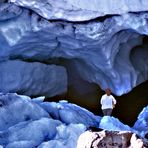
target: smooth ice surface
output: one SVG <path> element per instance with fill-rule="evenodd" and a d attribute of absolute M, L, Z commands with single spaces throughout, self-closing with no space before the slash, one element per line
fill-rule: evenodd
<path fill-rule="evenodd" d="M 51 96 L 65 92 L 67 89 L 67 76 L 65 68 L 63 67 L 58 66 L 54 65 L 48 65 L 37 62 L 29 63 L 31 62 L 25 62 L 17 60 L 12 61 L 12 60 L 9 61 L 0 63 L 0 70 L 1 68 L 0 75 L 1 79 L 0 80 L 0 91 L 3 92 L 16 92 L 21 93 L 32 96 L 42 95 Z"/>
<path fill-rule="evenodd" d="M 12 142 L 7 145 L 6 148 L 34 148 L 36 146 L 34 141 L 18 141 L 16 142 Z"/>
<path fill-rule="evenodd" d="M 19 95 L 12 93 L 5 94 L 1 93 L 0 96 L 0 145 L 7 148 L 36 148 L 34 147 L 43 148 L 48 148 L 46 147 L 55 148 L 62 148 L 60 147 L 69 148 L 75 148 L 78 140 L 79 136 L 87 130 L 89 130 L 93 127 L 98 128 L 114 131 L 131 131 L 139 134 L 143 136 L 138 130 L 140 129 L 144 131 L 147 130 L 146 127 L 137 124 L 136 127 L 137 129 L 130 128 L 130 127 L 122 123 L 117 119 L 113 117 L 108 117 L 106 116 L 102 118 L 81 107 L 74 104 L 69 103 L 65 100 L 58 102 L 59 103 L 53 102 L 42 102 L 43 96 L 36 98 L 38 101 L 31 100 L 29 96 Z M 144 118 L 145 121 L 146 117 L 146 112 L 147 114 L 146 107 L 139 117 L 140 119 Z"/>
<path fill-rule="evenodd" d="M 34 142 L 36 146 L 40 144 L 43 141 L 49 140 L 53 138 L 56 134 L 56 127 L 61 124 L 61 123 L 62 122 L 47 118 L 41 118 L 41 119 L 33 121 L 28 121 L 22 122 L 9 128 L 10 129 L 6 130 L 5 131 L 0 133 L 2 138 L 0 139 L 0 143 L 1 142 L 5 144 L 14 142 L 15 141 L 32 141 Z M 7 143 L 4 143 L 6 140 Z"/>
<path fill-rule="evenodd" d="M 38 103 L 42 103 L 44 101 L 45 97 L 46 96 L 39 96 L 41 97 L 33 98 L 32 97 L 32 102 Z"/>

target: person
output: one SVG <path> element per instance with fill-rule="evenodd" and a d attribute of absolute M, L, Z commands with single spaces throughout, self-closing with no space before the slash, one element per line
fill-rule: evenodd
<path fill-rule="evenodd" d="M 115 107 L 116 102 L 115 98 L 111 95 L 111 90 L 109 88 L 105 89 L 105 91 L 106 95 L 105 93 L 101 98 L 100 102 L 102 106 L 102 108 L 101 106 L 104 116 L 110 116 L 114 107 Z"/>

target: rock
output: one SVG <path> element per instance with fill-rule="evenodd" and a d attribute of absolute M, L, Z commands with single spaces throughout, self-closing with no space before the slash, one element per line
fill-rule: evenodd
<path fill-rule="evenodd" d="M 77 143 L 77 148 L 144 148 L 144 141 L 143 143 L 142 139 L 136 137 L 136 135 L 132 133 L 127 131 L 123 132 L 111 131 L 107 131 L 95 132 L 87 131 L 80 135 L 80 136 Z"/>

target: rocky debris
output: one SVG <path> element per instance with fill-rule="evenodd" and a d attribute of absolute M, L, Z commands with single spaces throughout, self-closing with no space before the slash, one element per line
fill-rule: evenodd
<path fill-rule="evenodd" d="M 136 136 L 137 135 L 133 133 L 128 131 L 121 132 L 113 131 L 108 131 L 102 130 L 104 131 L 97 132 L 87 131 L 80 135 L 80 136 L 77 143 L 77 148 L 146 148 L 145 144 L 144 144 L 143 140 Z"/>

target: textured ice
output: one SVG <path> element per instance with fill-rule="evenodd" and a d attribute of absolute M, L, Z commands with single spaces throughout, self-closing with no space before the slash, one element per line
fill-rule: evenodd
<path fill-rule="evenodd" d="M 73 104 L 63 101 L 55 104 L 56 108 L 58 105 L 57 111 L 59 112 L 60 108 L 58 107 L 68 108 L 70 112 L 70 106 L 74 114 L 76 119 L 73 121 L 71 120 L 68 124 L 64 121 L 62 116 L 59 118 L 55 119 L 51 112 L 52 112 L 52 108 L 49 107 L 48 111 L 51 110 L 50 114 L 42 107 L 42 104 L 46 105 L 50 105 L 50 101 L 46 104 L 46 102 L 34 102 L 34 98 L 32 101 L 28 96 L 19 95 L 11 93 L 7 94 L 2 94 L 1 92 L 0 97 L 0 145 L 5 146 L 9 148 L 17 148 L 20 146 L 23 148 L 29 147 L 29 148 L 38 146 L 43 147 L 48 144 L 52 146 L 57 145 L 58 148 L 59 144 L 63 146 L 68 147 L 75 148 L 77 140 L 80 134 L 86 130 L 90 126 L 93 124 L 87 119 L 89 114 L 90 120 L 95 123 L 97 121 L 99 125 L 98 117 L 86 110 Z M 68 111 L 64 116 L 69 116 Z M 80 115 L 83 116 L 83 119 L 80 119 Z M 54 102 L 52 102 L 51 105 L 52 107 Z M 80 114 L 77 117 L 75 114 Z M 74 116 L 71 113 L 70 116 Z M 42 98 L 44 97 L 39 97 Z M 73 118 L 75 117 L 70 117 Z"/>
<path fill-rule="evenodd" d="M 0 133 L 2 138 L 0 138 L 0 142 L 2 142 L 5 146 L 8 142 L 9 143 L 21 141 L 33 141 L 36 146 L 40 144 L 42 141 L 46 141 L 54 138 L 56 134 L 56 127 L 61 124 L 61 123 L 62 122 L 47 118 L 41 118 L 41 119 L 33 121 L 28 121 L 22 122 L 11 127 L 7 130 L 4 131 Z M 3 143 L 6 141 L 7 143 Z"/>
<path fill-rule="evenodd" d="M 101 119 L 99 127 L 102 129 L 105 129 L 111 131 L 132 131 L 134 130 L 127 125 L 124 125 L 122 122 L 117 119 L 113 117 L 107 116 L 105 116 Z"/>
<path fill-rule="evenodd" d="M 16 142 L 12 142 L 7 145 L 6 148 L 34 148 L 36 145 L 34 141 L 18 141 Z"/>
<path fill-rule="evenodd" d="M 0 130 L 4 130 L 15 124 L 19 123 L 20 122 L 31 120 L 36 120 L 41 118 L 42 117 L 49 117 L 49 114 L 39 106 L 36 104 L 31 102 L 31 98 L 30 101 L 27 96 L 19 96 L 15 94 L 7 94 L 5 95 L 1 94 L 0 97 Z"/>
<path fill-rule="evenodd" d="M 138 119 L 134 125 L 133 128 L 138 131 L 141 136 L 144 137 L 145 137 L 146 134 L 148 134 L 148 106 L 144 108 L 141 112 L 138 117 Z"/>
<path fill-rule="evenodd" d="M 67 126 L 63 125 L 60 125 L 62 126 L 57 127 L 57 134 L 55 138 L 55 140 L 50 140 L 49 142 L 45 142 L 40 145 L 39 148 L 48 148 L 46 147 L 55 148 L 65 147 L 68 148 L 76 148 L 77 143 L 76 141 L 78 140 L 78 136 L 86 130 L 86 127 L 82 124 L 71 124 Z"/>
<path fill-rule="evenodd" d="M 39 0 L 32 0 L 31 2 L 26 0 L 10 0 L 10 2 L 14 2 L 16 5 L 31 9 L 43 17 L 47 19 L 61 19 L 71 21 L 83 21 L 93 19 L 102 16 L 110 14 L 123 14 L 129 12 L 133 12 L 146 11 L 148 7 L 148 5 L 147 0 L 132 0 L 128 1 L 124 0 L 120 0 L 120 2 L 113 0 L 66 0 L 60 0 L 56 1 L 52 0 L 43 0 L 45 1 Z"/>
<path fill-rule="evenodd" d="M 36 148 L 34 147 L 43 148 L 48 148 L 46 147 L 55 148 L 59 148 L 63 147 L 68 148 L 75 148 L 79 137 L 82 133 L 88 130 L 92 129 L 92 127 L 96 128 L 100 128 L 113 131 L 130 131 L 143 135 L 136 130 L 142 129 L 143 130 L 148 130 L 139 123 L 139 128 L 137 123 L 136 128 L 138 129 L 133 129 L 128 126 L 123 124 L 117 119 L 113 117 L 108 117 L 106 116 L 102 118 L 97 116 L 85 109 L 81 107 L 74 104 L 69 103 L 64 100 L 57 103 L 55 102 L 44 102 L 40 101 L 45 97 L 42 96 L 35 99 L 41 100 L 36 102 L 27 96 L 14 94 L 15 93 L 3 94 L 1 92 L 0 97 L 0 145 L 7 148 Z M 146 119 L 146 114 L 147 112 L 145 108 L 143 113 L 138 117 Z"/>
<path fill-rule="evenodd" d="M 139 116 L 138 120 L 135 124 L 134 129 L 121 123 L 118 119 L 111 117 L 102 117 L 97 116 L 85 109 L 65 101 L 57 102 L 43 102 L 44 98 L 38 96 L 54 96 L 66 92 L 69 85 L 76 85 L 75 80 L 71 76 L 73 75 L 78 76 L 84 81 L 97 84 L 103 89 L 107 87 L 111 87 L 113 94 L 120 95 L 128 92 L 134 87 L 148 79 L 148 74 L 147 43 L 144 43 L 144 39 L 148 34 L 148 5 L 147 0 L 122 0 L 118 1 L 112 0 L 60 0 L 56 1 L 50 0 L 34 0 L 30 1 L 26 0 L 11 0 L 7 1 L 1 0 L 0 3 L 0 90 L 2 93 L 0 95 L 0 147 L 13 148 L 32 148 L 36 147 L 43 148 L 51 147 L 56 148 L 75 148 L 77 140 L 80 134 L 92 127 L 101 128 L 111 130 L 126 130 L 135 132 L 144 137 L 147 133 L 147 106 Z M 23 95 L 11 94 L 13 93 L 5 94 L 4 92 L 16 92 Z M 33 100 L 24 95 L 31 95 L 34 99 Z M 79 88 L 83 87 L 80 84 Z"/>
<path fill-rule="evenodd" d="M 89 126 L 95 127 L 99 127 L 99 123 L 101 118 L 98 116 L 96 116 L 92 113 L 85 109 L 74 104 L 69 103 L 65 101 L 63 101 L 58 103 L 52 102 L 45 102 L 41 103 L 41 107 L 43 107 L 49 114 L 51 116 L 55 119 L 61 120 L 63 122 L 67 124 L 73 123 L 78 124 L 80 123 L 85 125 L 87 127 L 91 127 Z"/>
<path fill-rule="evenodd" d="M 50 7 L 51 6 L 44 3 L 55 4 L 52 8 L 57 10 L 64 8 L 68 7 L 72 5 L 72 10 L 75 9 L 75 1 L 60 1 L 56 2 L 35 0 L 31 2 L 23 0 L 18 0 L 13 4 L 2 3 L 0 9 L 0 15 L 2 16 L 0 24 L 0 61 L 15 60 L 19 60 L 29 62 L 39 62 L 41 63 L 61 65 L 62 64 L 61 59 L 66 61 L 65 65 L 69 73 L 74 73 L 87 82 L 99 84 L 102 89 L 107 87 L 111 88 L 113 93 L 117 95 L 121 95 L 130 91 L 134 87 L 148 79 L 147 71 L 148 73 L 147 54 L 147 45 L 143 43 L 143 38 L 148 35 L 147 12 L 139 12 L 148 7 L 146 1 L 134 1 L 134 8 L 132 0 L 126 4 L 124 0 L 116 5 L 112 2 L 105 6 L 106 2 L 101 1 L 103 10 L 110 8 L 109 12 L 115 10 L 117 14 L 122 14 L 117 16 L 112 16 L 103 18 L 81 23 L 77 23 L 62 21 L 53 21 L 45 19 L 41 14 L 39 16 L 37 13 L 51 14 L 49 10 L 45 12 L 46 7 Z M 96 6 L 95 3 L 91 3 L 88 8 L 92 12 L 97 7 L 102 7 L 100 6 Z M 84 7 L 89 5 L 85 0 L 84 4 L 79 1 L 78 7 Z M 119 13 L 125 5 L 131 8 L 123 13 Z M 68 78 L 69 82 L 63 85 L 74 84 L 75 80 Z M 65 81 L 65 77 L 60 76 L 61 81 Z M 120 9 L 112 9 L 121 5 Z M 139 47 L 133 52 L 133 48 L 138 46 Z M 24 9 L 23 6 L 33 10 Z M 62 93 L 56 91 L 56 95 Z M 124 13 L 127 12 L 132 12 L 132 11 L 137 13 Z M 63 88 L 62 92 L 67 90 Z M 66 75 L 70 76 L 73 74 L 68 74 Z M 58 86 L 63 83 L 58 83 Z M 21 89 L 22 86 L 17 86 Z M 75 12 L 80 15 L 78 11 Z M 19 7 L 20 4 L 23 7 Z M 38 7 L 37 9 L 33 7 Z M 42 93 L 41 95 L 46 95 Z M 139 51 L 141 51 L 139 55 Z M 21 94 L 23 94 L 22 90 Z"/>
<path fill-rule="evenodd" d="M 45 97 L 46 96 L 39 96 L 41 97 L 33 98 L 32 97 L 32 102 L 38 103 L 42 103 L 44 101 Z"/>
<path fill-rule="evenodd" d="M 1 2 L 0 7 L 0 21 L 4 21 L 10 19 L 16 19 L 14 18 L 18 16 L 22 13 L 22 9 L 19 7 L 15 6 L 17 5 L 8 4 L 8 3 L 3 4 L 1 1 L 3 0 L 0 1 Z M 5 10 L 9 10 L 9 14 L 7 11 Z"/>

